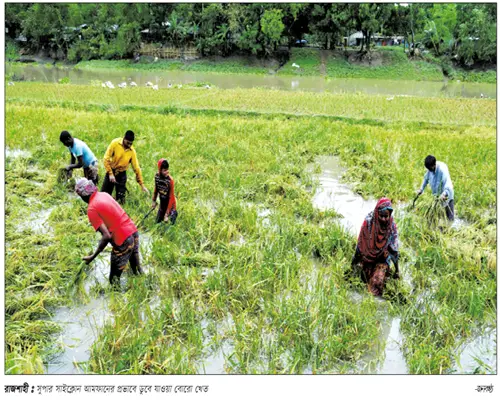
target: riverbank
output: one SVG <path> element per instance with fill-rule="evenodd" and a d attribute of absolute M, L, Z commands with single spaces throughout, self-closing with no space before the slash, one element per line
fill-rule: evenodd
<path fill-rule="evenodd" d="M 328 79 L 372 79 L 440 82 L 445 78 L 439 61 L 433 58 L 413 60 L 409 60 L 402 47 L 378 47 L 373 50 L 369 59 L 358 60 L 358 53 L 356 49 L 351 49 L 346 52 L 338 50 L 331 51 L 308 48 L 292 48 L 289 59 L 283 66 L 275 59 L 265 60 L 247 56 L 217 57 L 209 57 L 202 59 L 189 61 L 160 59 L 156 61 L 150 57 L 143 57 L 137 63 L 132 60 L 100 60 L 82 61 L 77 64 L 51 63 L 44 59 L 30 58 L 34 61 L 47 65 L 63 66 L 85 71 L 113 70 L 118 71 L 173 71 L 202 72 L 224 74 L 238 74 L 292 76 L 313 76 L 324 77 Z M 478 71 L 466 71 L 458 68 L 448 67 L 446 78 L 459 82 L 496 83 L 496 70 Z"/>

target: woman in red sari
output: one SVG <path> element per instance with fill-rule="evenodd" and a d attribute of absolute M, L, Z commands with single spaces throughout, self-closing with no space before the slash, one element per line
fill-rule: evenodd
<path fill-rule="evenodd" d="M 393 210 L 391 201 L 387 198 L 381 198 L 377 203 L 374 211 L 370 212 L 365 219 L 361 228 L 355 254 L 352 260 L 352 267 L 354 267 L 361 262 L 362 268 L 362 275 L 363 281 L 367 283 L 369 291 L 374 295 L 381 296 L 383 292 L 385 282 L 390 273 L 390 262 L 393 262 L 395 270 L 393 273 L 393 278 L 399 278 L 398 259 L 398 239 L 397 228 L 392 215 Z"/>

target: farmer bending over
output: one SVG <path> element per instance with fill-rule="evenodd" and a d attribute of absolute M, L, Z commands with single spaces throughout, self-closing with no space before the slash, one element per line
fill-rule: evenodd
<path fill-rule="evenodd" d="M 77 181 L 75 188 L 76 193 L 88 204 L 87 214 L 90 222 L 96 231 L 98 230 L 102 236 L 100 241 L 96 250 L 92 255 L 83 257 L 83 260 L 88 264 L 92 262 L 104 249 L 109 242 L 112 245 L 111 264 L 109 280 L 111 284 L 119 284 L 121 274 L 129 262 L 132 269 L 133 273 L 137 275 L 142 273 L 139 256 L 139 234 L 135 225 L 130 218 L 116 201 L 107 193 L 97 191 L 97 187 L 90 181 L 84 178 L 82 178 Z"/>
<path fill-rule="evenodd" d="M 156 200 L 159 194 L 160 200 L 160 205 L 155 223 L 165 222 L 169 221 L 174 225 L 177 217 L 176 202 L 174 191 L 174 180 L 169 174 L 169 164 L 167 160 L 162 158 L 158 162 L 158 172 L 155 176 L 155 186 L 153 196 L 152 208 L 154 209 L 157 205 Z"/>
<path fill-rule="evenodd" d="M 454 219 L 454 191 L 453 186 L 447 165 L 443 162 L 437 161 L 435 157 L 429 154 L 425 159 L 424 165 L 428 170 L 424 176 L 423 184 L 419 190 L 417 190 L 417 196 L 420 196 L 423 192 L 429 182 L 433 195 L 439 196 L 439 197 L 443 202 L 448 220 L 453 221 Z"/>
<path fill-rule="evenodd" d="M 144 185 L 140 167 L 137 158 L 136 152 L 132 145 L 135 136 L 133 131 L 129 130 L 125 134 L 124 138 L 118 138 L 113 140 L 108 147 L 104 157 L 104 165 L 106 170 L 106 174 L 104 180 L 101 191 L 112 195 L 113 191 L 116 185 L 116 200 L 122 204 L 125 202 L 126 186 L 127 176 L 126 171 L 131 163 L 136 175 L 136 179 L 143 191 L 149 193 L 148 189 Z"/>
<path fill-rule="evenodd" d="M 97 159 L 86 143 L 76 138 L 73 138 L 68 131 L 62 131 L 60 135 L 60 141 L 68 148 L 71 155 L 71 164 L 64 168 L 67 172 L 67 176 L 71 176 L 72 170 L 78 168 L 83 168 L 85 178 L 92 180 L 94 184 L 98 184 L 98 172 Z"/>
<path fill-rule="evenodd" d="M 374 211 L 370 212 L 365 219 L 361 228 L 355 253 L 352 260 L 352 266 L 355 267 L 358 263 L 362 264 L 362 280 L 367 283 L 369 291 L 374 295 L 380 296 L 382 295 L 385 283 L 390 271 L 390 261 L 394 262 L 394 267 L 393 278 L 399 279 L 398 258 L 398 239 L 397 228 L 392 215 L 393 210 L 391 201 L 386 198 L 381 198 L 377 203 Z"/>

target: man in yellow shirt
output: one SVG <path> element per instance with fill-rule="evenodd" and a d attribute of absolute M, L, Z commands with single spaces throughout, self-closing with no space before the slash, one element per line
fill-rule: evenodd
<path fill-rule="evenodd" d="M 129 130 L 125 134 L 124 138 L 118 138 L 113 140 L 108 147 L 104 157 L 104 165 L 106 173 L 102 187 L 100 192 L 105 192 L 111 195 L 116 185 L 116 200 L 122 204 L 125 202 L 126 187 L 127 176 L 126 171 L 131 163 L 136 175 L 136 179 L 143 191 L 149 193 L 148 189 L 144 185 L 140 167 L 135 150 L 132 146 L 135 136 L 133 131 Z"/>

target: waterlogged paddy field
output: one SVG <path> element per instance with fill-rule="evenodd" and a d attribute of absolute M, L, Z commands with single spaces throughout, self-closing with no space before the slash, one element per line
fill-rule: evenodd
<path fill-rule="evenodd" d="M 297 94 L 260 90 L 206 90 L 202 89 L 106 91 L 101 88 L 25 83 L 6 88 L 6 305 L 5 364 L 7 373 L 85 372 L 90 373 L 190 373 L 496 373 L 496 103 L 490 100 L 421 99 L 368 96 Z M 76 289 L 72 284 L 82 256 L 96 247 L 98 237 L 86 219 L 86 205 L 56 180 L 57 170 L 68 161 L 67 151 L 57 139 L 64 128 L 86 142 L 101 160 L 109 141 L 131 128 L 136 134 L 135 145 L 148 188 L 152 189 L 157 159 L 167 156 L 176 185 L 180 218 L 174 227 L 156 226 L 151 216 L 140 228 L 141 252 L 146 276 L 122 278 L 124 291 L 111 294 L 105 277 L 107 252 Z M 333 167 L 341 163 L 343 188 L 371 199 L 386 195 L 394 199 L 401 242 L 402 280 L 389 282 L 385 300 L 373 298 L 359 280 L 346 278 L 356 239 L 336 202 L 340 195 L 318 201 Z M 425 171 L 421 163 L 429 152 L 449 164 L 456 192 L 456 211 L 463 223 L 456 227 L 431 228 L 423 216 L 430 196 L 421 199 L 414 211 L 406 208 Z M 129 173 L 129 194 L 125 209 L 137 223 L 151 205 Z M 79 319 L 87 334 L 79 344 L 69 340 Z"/>

